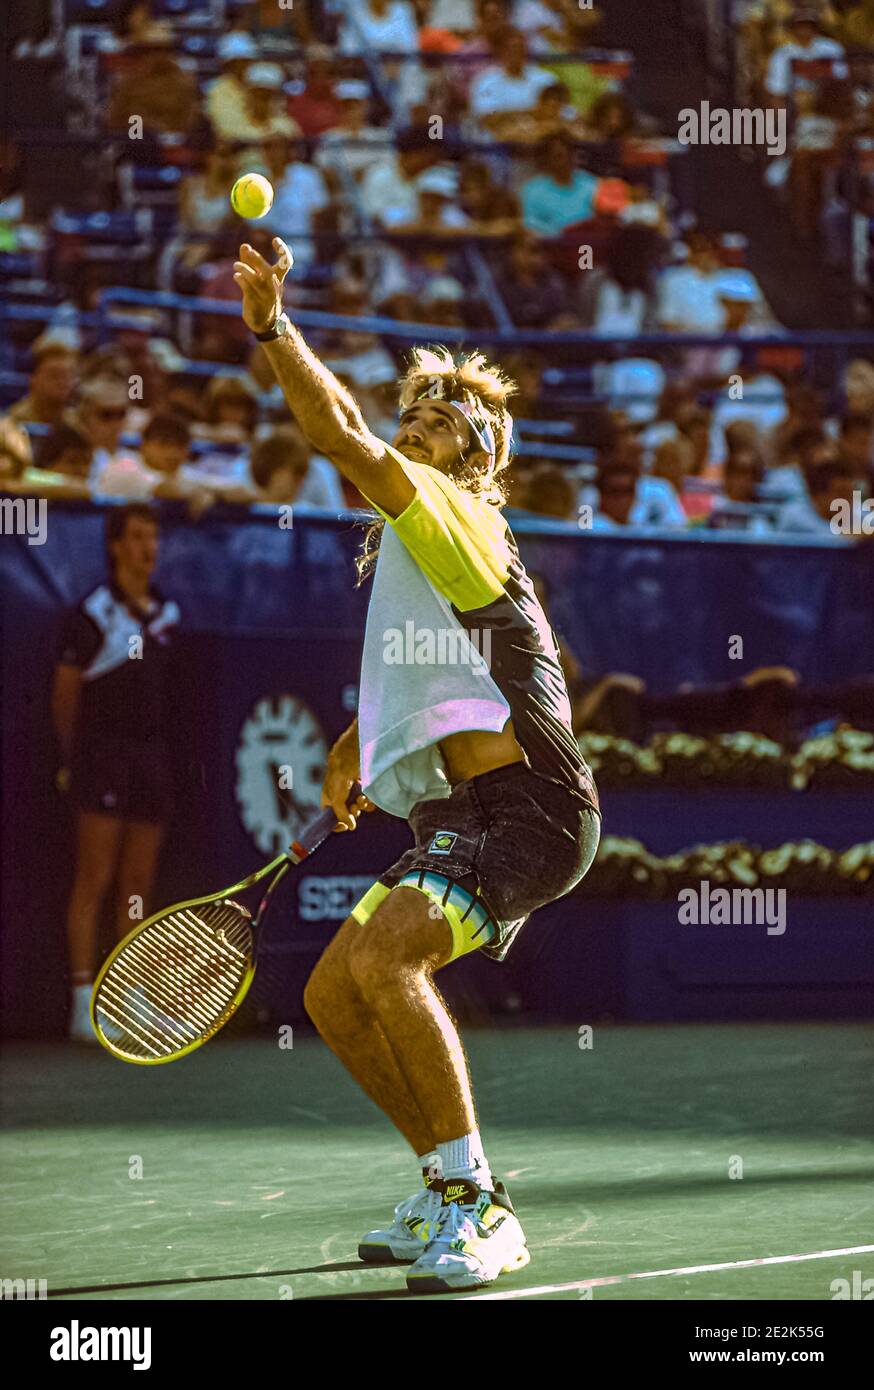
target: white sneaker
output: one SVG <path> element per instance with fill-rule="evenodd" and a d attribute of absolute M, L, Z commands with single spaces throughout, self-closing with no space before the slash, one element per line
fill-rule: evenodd
<path fill-rule="evenodd" d="M 359 1259 L 367 1263 L 409 1263 L 416 1260 L 435 1233 L 442 1208 L 442 1179 L 432 1176 L 428 1168 L 423 1168 L 424 1187 L 395 1208 L 394 1219 L 389 1229 L 370 1231 L 360 1242 L 358 1248 Z"/>
<path fill-rule="evenodd" d="M 416 1293 L 436 1293 L 478 1288 L 491 1284 L 501 1274 L 524 1268 L 531 1260 L 525 1236 L 503 1184 L 495 1182 L 493 1191 L 481 1189 L 471 1180 L 444 1178 L 443 1206 L 436 1235 L 407 1273 L 407 1288 Z"/>
<path fill-rule="evenodd" d="M 91 985 L 73 985 L 72 1002 L 68 1035 L 71 1040 L 77 1042 L 97 1044 L 98 1040 L 91 1023 L 90 1014 Z"/>

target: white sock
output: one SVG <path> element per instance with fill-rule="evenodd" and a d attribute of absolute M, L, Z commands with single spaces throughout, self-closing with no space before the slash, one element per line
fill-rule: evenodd
<path fill-rule="evenodd" d="M 434 1178 L 442 1176 L 442 1170 L 440 1154 L 435 1149 L 418 1156 L 418 1161 L 420 1168 L 429 1170 L 430 1176 Z"/>
<path fill-rule="evenodd" d="M 444 1178 L 468 1178 L 484 1189 L 491 1190 L 493 1181 L 491 1171 L 484 1153 L 482 1142 L 478 1129 L 474 1130 L 457 1139 L 438 1143 L 437 1149 L 442 1163 Z"/>
<path fill-rule="evenodd" d="M 89 1007 L 93 987 L 93 983 L 79 983 L 72 986 L 72 1001 L 74 1009 L 80 1009 Z"/>

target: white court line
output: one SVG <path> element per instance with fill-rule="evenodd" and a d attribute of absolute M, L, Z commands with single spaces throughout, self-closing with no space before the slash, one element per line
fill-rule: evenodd
<path fill-rule="evenodd" d="M 874 1253 L 874 1245 L 862 1245 L 853 1247 L 816 1252 L 775 1256 L 728 1262 L 666 1269 L 603 1277 L 494 1293 L 474 1294 L 463 1300 L 475 1299 L 504 1300 L 625 1283 L 632 1280 L 730 1270 L 863 1254 Z"/>

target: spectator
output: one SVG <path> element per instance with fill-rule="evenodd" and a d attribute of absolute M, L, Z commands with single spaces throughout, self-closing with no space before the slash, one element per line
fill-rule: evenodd
<path fill-rule="evenodd" d="M 597 98 L 588 113 L 586 120 L 588 131 L 587 139 L 600 143 L 619 143 L 636 133 L 638 120 L 633 105 L 624 93 L 617 91 L 607 91 Z"/>
<path fill-rule="evenodd" d="M 518 112 L 495 116 L 491 123 L 491 131 L 496 138 L 520 144 L 539 144 L 545 137 L 563 130 L 576 140 L 586 140 L 589 133 L 585 123 L 569 105 L 569 92 L 565 83 L 553 82 L 539 90 L 535 105 L 527 112 Z"/>
<path fill-rule="evenodd" d="M 265 231 L 282 237 L 294 247 L 296 271 L 306 271 L 318 258 L 318 244 L 316 238 L 336 231 L 336 212 L 322 172 L 302 158 L 303 147 L 300 141 L 290 142 L 283 134 L 273 133 L 263 143 L 260 165 L 273 185 L 275 194 L 272 206 L 260 222 Z"/>
<path fill-rule="evenodd" d="M 337 92 L 336 75 L 336 65 L 333 51 L 325 45 L 314 44 L 307 51 L 306 81 L 303 90 L 288 99 L 287 110 L 289 115 L 307 139 L 316 139 L 337 126 L 342 119 L 342 104 Z"/>
<path fill-rule="evenodd" d="M 670 485 L 680 505 L 682 506 L 686 480 L 691 473 L 694 460 L 692 445 L 684 436 L 678 435 L 675 439 L 664 439 L 655 449 L 652 470 L 653 477 L 664 481 Z"/>
<path fill-rule="evenodd" d="M 59 425 L 63 419 L 76 388 L 77 354 L 67 345 L 44 334 L 34 342 L 32 349 L 33 365 L 28 394 L 12 406 L 8 412 L 9 419 L 16 424 Z"/>
<path fill-rule="evenodd" d="M 393 236 L 424 236 L 469 234 L 471 230 L 470 220 L 458 205 L 459 187 L 459 176 L 457 168 L 451 165 L 436 165 L 425 170 L 416 180 L 418 204 L 412 218 L 393 211 L 384 215 L 383 221 L 386 228 Z"/>
<path fill-rule="evenodd" d="M 245 79 L 249 65 L 258 59 L 259 49 L 249 34 L 238 31 L 232 31 L 223 35 L 218 44 L 218 56 L 222 64 L 222 73 L 207 89 L 206 112 L 217 141 L 232 141 L 238 138 L 236 132 L 247 125 L 249 92 Z"/>
<path fill-rule="evenodd" d="M 516 326 L 520 328 L 541 329 L 548 327 L 552 320 L 564 312 L 567 306 L 568 292 L 564 279 L 551 267 L 538 237 L 533 231 L 523 228 L 514 235 L 508 251 L 505 270 L 501 274 L 499 282 L 501 294 L 509 308 Z"/>
<path fill-rule="evenodd" d="M 872 447 L 874 440 L 874 420 L 868 415 L 847 415 L 842 419 L 839 432 L 841 457 L 859 478 L 868 478 L 874 462 Z"/>
<path fill-rule="evenodd" d="M 819 10 L 815 7 L 802 5 L 796 8 L 789 21 L 790 40 L 773 51 L 768 64 L 765 87 L 768 94 L 776 99 L 775 104 L 784 104 L 792 87 L 792 63 L 796 60 L 809 60 L 841 57 L 844 52 L 842 45 L 823 35 Z M 833 76 L 846 77 L 846 68 L 843 64 L 833 67 Z"/>
<path fill-rule="evenodd" d="M 0 416 L 0 491 L 17 491 L 21 479 L 32 464 L 32 451 L 29 437 L 25 430 L 16 425 L 8 416 Z"/>
<path fill-rule="evenodd" d="M 212 376 L 210 380 L 204 398 L 206 422 L 196 430 L 198 437 L 218 444 L 238 444 L 248 446 L 254 435 L 258 419 L 258 399 L 252 387 L 245 379 L 236 376 Z"/>
<path fill-rule="evenodd" d="M 578 516 L 575 486 L 565 470 L 550 462 L 542 462 L 534 466 L 529 475 L 524 496 L 524 510 L 529 513 L 564 521 L 576 521 Z"/>
<path fill-rule="evenodd" d="M 414 7 L 405 0 L 346 0 L 346 15 L 341 24 L 338 47 L 340 55 L 357 55 L 365 52 L 418 54 L 418 26 Z"/>
<path fill-rule="evenodd" d="M 358 183 L 369 170 L 383 158 L 386 141 L 386 130 L 368 123 L 368 111 L 370 100 L 370 88 L 365 81 L 354 79 L 339 81 L 334 89 L 339 105 L 339 119 L 321 137 L 318 144 L 315 162 L 335 189 L 341 188 L 343 175 L 349 175 Z"/>
<path fill-rule="evenodd" d="M 595 192 L 599 181 L 590 173 L 576 167 L 576 147 L 574 141 L 564 133 L 559 133 L 543 141 L 538 162 L 546 171 L 531 178 L 523 185 L 521 193 L 524 226 L 544 237 L 556 237 L 567 228 L 592 217 Z"/>
<path fill-rule="evenodd" d="M 153 586 L 158 536 L 155 516 L 142 503 L 106 511 L 106 542 L 110 581 L 99 585 L 66 617 L 53 684 L 51 710 L 61 761 L 57 782 L 62 791 L 68 788 L 77 812 L 76 866 L 67 919 L 72 987 L 71 1039 L 96 1043 L 88 1015 L 96 961 L 97 929 L 104 898 L 114 881 L 116 889 L 116 931 L 119 939 L 131 931 L 130 904 L 139 900 L 147 914 L 160 845 L 173 809 L 174 792 L 167 724 L 176 683 L 170 663 L 174 629 L 180 618 L 179 608 Z M 140 641 L 139 660 L 130 660 L 132 637 Z"/>
<path fill-rule="evenodd" d="M 380 226 L 386 225 L 386 219 L 396 225 L 404 221 L 412 221 L 418 213 L 419 205 L 418 177 L 436 160 L 434 144 L 429 140 L 427 130 L 408 129 L 398 133 L 395 152 L 370 169 L 363 180 L 361 200 L 363 212 Z"/>
<path fill-rule="evenodd" d="M 831 441 L 825 441 L 810 452 L 805 467 L 806 497 L 787 503 L 779 513 L 777 527 L 782 532 L 816 535 L 840 534 L 833 524 L 835 513 L 832 505 L 837 502 L 852 505 L 854 492 L 859 488 L 859 479 L 854 469 L 843 459 L 836 445 Z"/>
<path fill-rule="evenodd" d="M 470 113 L 487 130 L 498 130 L 505 125 L 508 116 L 531 112 L 537 104 L 539 92 L 555 83 L 553 74 L 544 69 L 528 63 L 526 37 L 517 29 L 507 28 L 500 41 L 499 62 L 486 68 L 473 80 L 470 90 Z"/>
<path fill-rule="evenodd" d="M 847 411 L 851 414 L 864 414 L 874 417 L 874 364 L 860 357 L 850 362 L 844 372 L 843 385 Z"/>
<path fill-rule="evenodd" d="M 125 383 L 115 377 L 103 376 L 88 380 L 82 388 L 80 403 L 69 422 L 82 431 L 93 448 L 90 481 L 93 489 L 100 493 L 102 475 L 112 466 L 117 476 L 126 469 L 135 471 L 140 466 L 136 451 L 122 446 L 120 442 L 129 412 L 130 400 Z"/>
<path fill-rule="evenodd" d="M 725 313 L 720 301 L 718 272 L 721 268 L 716 239 L 706 233 L 694 232 L 687 239 L 688 258 L 684 265 L 670 268 L 662 272 L 658 286 L 657 320 L 663 331 L 678 333 L 716 333 L 721 330 Z"/>
<path fill-rule="evenodd" d="M 228 122 L 217 133 L 224 139 L 244 143 L 250 147 L 241 156 L 241 162 L 247 162 L 257 154 L 265 139 L 274 136 L 295 137 L 300 134 L 299 126 L 287 114 L 283 92 L 285 78 L 279 63 L 259 62 L 248 65 L 245 76 L 246 100 L 245 107 L 233 129 Z"/>
<path fill-rule="evenodd" d="M 44 492 L 53 495 L 88 496 L 93 448 L 88 438 L 79 430 L 68 424 L 60 424 L 39 442 L 33 467 L 26 470 L 20 480 L 22 491 Z"/>
<path fill-rule="evenodd" d="M 464 307 L 466 299 L 466 292 L 462 283 L 450 276 L 436 276 L 426 287 L 422 296 L 423 316 L 426 321 L 440 326 L 463 328 L 467 322 Z"/>
<path fill-rule="evenodd" d="M 460 167 L 459 205 L 475 227 L 478 235 L 506 236 L 519 230 L 521 225 L 520 209 L 518 199 L 514 193 L 493 180 L 488 164 L 483 161 L 472 158 L 463 161 Z"/>
<path fill-rule="evenodd" d="M 629 527 L 633 525 L 632 510 L 635 502 L 640 471 L 627 464 L 606 461 L 599 469 L 596 482 L 597 507 L 593 514 L 592 531 L 613 530 L 619 527 Z"/>
<path fill-rule="evenodd" d="M 132 69 L 119 82 L 112 93 L 107 121 L 110 131 L 128 133 L 131 129 L 131 119 L 142 120 L 144 131 L 155 135 L 188 133 L 194 127 L 199 115 L 199 92 L 196 76 L 182 69 L 174 53 L 175 39 L 172 30 L 156 27 L 152 36 L 134 52 Z"/>
<path fill-rule="evenodd" d="M 639 335 L 652 326 L 654 279 L 664 245 L 660 234 L 652 227 L 630 225 L 618 227 L 608 247 L 604 269 L 592 271 L 581 277 L 580 298 L 588 299 L 593 308 L 591 327 L 595 334 L 616 338 Z"/>
<path fill-rule="evenodd" d="M 309 447 L 299 429 L 294 424 L 280 425 L 257 443 L 252 454 L 251 473 L 258 495 L 258 500 L 280 504 L 297 502 L 302 485 L 309 469 Z"/>
<path fill-rule="evenodd" d="M 477 21 L 474 0 L 431 0 L 427 15 L 427 28 L 436 31 L 447 31 L 451 34 L 460 38 L 468 38 L 475 30 Z"/>
<path fill-rule="evenodd" d="M 208 152 L 206 166 L 202 171 L 188 175 L 181 183 L 179 191 L 179 217 L 177 233 L 162 252 L 158 278 L 159 286 L 166 290 L 184 292 L 197 288 L 196 280 L 191 279 L 209 256 L 210 240 L 220 233 L 234 218 L 230 203 L 230 191 L 241 170 L 239 153 L 231 143 L 216 142 Z"/>

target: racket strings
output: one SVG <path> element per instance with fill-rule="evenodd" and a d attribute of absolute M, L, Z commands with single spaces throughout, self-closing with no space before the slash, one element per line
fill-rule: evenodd
<path fill-rule="evenodd" d="M 226 900 L 218 903 L 190 905 L 166 914 L 142 930 L 113 961 L 100 984 L 95 1005 L 95 1017 L 106 1039 L 117 1050 L 135 1058 L 166 1057 L 213 1033 L 221 1024 L 247 973 L 252 959 L 252 936 L 246 913 L 236 904 Z"/>

